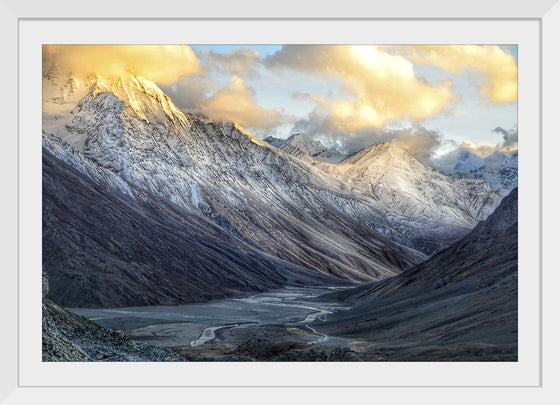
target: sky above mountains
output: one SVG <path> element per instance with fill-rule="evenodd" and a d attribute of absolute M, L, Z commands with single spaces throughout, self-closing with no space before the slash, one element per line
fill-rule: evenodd
<path fill-rule="evenodd" d="M 51 45 L 43 47 L 43 70 L 54 64 L 69 71 L 114 76 L 128 71 L 156 82 L 181 110 L 205 115 L 213 119 L 236 121 L 261 138 L 271 135 L 283 139 L 296 132 L 303 132 L 328 146 L 335 146 L 345 152 L 353 152 L 372 144 L 393 140 L 423 162 L 459 147 L 467 147 L 474 153 L 485 156 L 497 149 L 517 149 L 517 46 L 489 45 L 171 45 Z"/>

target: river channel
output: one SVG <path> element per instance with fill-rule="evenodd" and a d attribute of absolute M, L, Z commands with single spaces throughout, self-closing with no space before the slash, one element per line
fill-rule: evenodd
<path fill-rule="evenodd" d="M 345 308 L 337 302 L 315 298 L 345 287 L 306 287 L 304 288 L 288 288 L 258 294 L 243 298 L 218 300 L 205 303 L 171 306 L 152 306 L 102 309 L 82 308 L 67 308 L 72 312 L 88 318 L 104 327 L 116 330 L 122 330 L 134 340 L 147 342 L 162 347 L 195 346 L 211 344 L 227 344 L 236 346 L 252 339 L 263 339 L 275 342 L 297 341 L 312 344 L 319 343 L 323 345 L 348 345 L 351 340 L 324 335 L 311 326 L 311 322 L 324 319 L 328 314 Z"/>

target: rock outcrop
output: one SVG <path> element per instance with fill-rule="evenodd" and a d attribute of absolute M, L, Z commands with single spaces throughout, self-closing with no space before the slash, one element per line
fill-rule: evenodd
<path fill-rule="evenodd" d="M 48 292 L 48 279 L 43 271 L 42 333 L 42 360 L 46 362 L 120 361 L 184 361 L 181 357 L 169 350 L 153 346 L 149 344 L 136 342 L 127 337 L 120 331 L 115 332 L 104 328 L 87 319 L 71 313 L 45 298 L 45 288 Z"/>

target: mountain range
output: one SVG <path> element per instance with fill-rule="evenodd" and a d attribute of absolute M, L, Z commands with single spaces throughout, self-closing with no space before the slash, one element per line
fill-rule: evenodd
<path fill-rule="evenodd" d="M 336 163 L 317 161 L 329 153 L 297 136 L 277 147 L 257 138 L 238 124 L 215 121 L 182 113 L 154 83 L 136 75 L 108 79 L 95 74 L 84 76 L 53 70 L 43 73 L 43 264 L 51 285 L 49 296 L 55 302 L 69 306 L 117 306 L 191 302 L 296 284 L 374 281 L 397 275 L 466 235 L 479 221 L 485 219 L 499 203 L 503 195 L 481 180 L 457 179 L 443 175 L 427 167 L 393 143 L 375 145 Z M 300 148 L 304 154 L 297 157 L 294 147 Z"/>
<path fill-rule="evenodd" d="M 387 207 L 390 233 L 398 230 L 407 235 L 407 241 L 400 241 L 405 244 L 412 242 L 411 246 L 425 253 L 430 254 L 448 245 L 450 240 L 463 236 L 482 219 L 487 217 L 507 192 L 504 188 L 494 192 L 491 185 L 483 181 L 447 176 L 423 164 L 393 142 L 389 141 L 383 144 L 375 144 L 332 164 L 313 157 L 311 151 L 327 150 L 320 142 L 309 140 L 304 134 L 296 134 L 281 142 L 267 138 L 281 149 L 301 159 L 350 185 L 355 189 L 373 198 Z"/>
<path fill-rule="evenodd" d="M 448 153 L 430 160 L 428 168 L 432 168 L 445 175 L 456 178 L 482 180 L 487 183 L 495 190 L 510 190 L 517 187 L 518 169 L 518 153 L 517 148 L 496 148 L 489 154 L 483 157 L 474 152 L 470 144 L 466 143 Z M 369 148 L 350 154 L 345 154 L 334 148 L 328 148 L 319 141 L 311 139 L 303 133 L 296 133 L 286 139 L 282 139 L 269 136 L 263 139 L 273 146 L 277 147 L 290 154 L 313 164 L 318 162 L 339 163 L 345 159 L 350 158 L 354 155 L 362 153 Z"/>

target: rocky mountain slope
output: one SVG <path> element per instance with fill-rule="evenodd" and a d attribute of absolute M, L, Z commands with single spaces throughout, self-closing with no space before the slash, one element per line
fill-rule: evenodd
<path fill-rule="evenodd" d="M 479 221 L 485 219 L 495 208 L 506 192 L 502 191 L 495 192 L 485 181 L 458 181 L 452 176 L 443 175 L 426 166 L 391 141 L 384 144 L 375 144 L 343 159 L 325 159 L 317 158 L 327 149 L 320 143 L 307 138 L 304 134 L 296 134 L 285 140 L 268 137 L 270 143 L 286 152 L 303 160 L 331 175 L 353 186 L 355 190 L 371 197 L 386 208 L 386 221 L 389 225 L 373 227 L 377 230 L 387 231 L 390 238 L 428 254 L 434 253 L 468 233 Z M 370 219 L 362 217 L 362 223 L 371 223 Z M 454 176 L 462 178 L 470 178 L 467 176 Z M 376 219 L 378 225 L 383 222 Z"/>
<path fill-rule="evenodd" d="M 191 213 L 180 207 L 146 192 L 135 191 L 135 198 L 103 183 L 95 183 L 89 177 L 43 150 L 43 240 L 42 249 L 43 265 L 49 276 L 51 285 L 48 298 L 66 307 L 112 307 L 138 305 L 175 304 L 200 301 L 291 285 L 340 282 L 336 278 L 280 260 L 231 235 L 205 217 Z"/>
<path fill-rule="evenodd" d="M 362 176 L 369 176 L 366 182 L 378 184 L 376 175 L 388 177 L 385 172 L 366 168 L 370 162 L 348 165 L 349 161 L 337 165 L 317 164 L 322 171 L 261 141 L 237 125 L 211 121 L 183 114 L 156 85 L 142 78 L 132 76 L 110 81 L 97 76 L 78 79 L 74 75 L 53 74 L 44 76 L 43 125 L 45 147 L 62 159 L 71 159 L 74 166 L 81 166 L 83 171 L 90 172 L 102 167 L 115 174 L 125 191 L 128 182 L 187 208 L 195 209 L 219 223 L 223 218 L 243 236 L 289 261 L 305 255 L 299 245 L 278 243 L 281 234 L 274 231 L 284 227 L 274 220 L 285 215 L 298 217 L 312 227 L 326 234 L 340 226 L 325 222 L 323 218 L 343 216 L 344 223 L 356 223 L 391 240 L 425 254 L 431 254 L 467 233 L 481 219 L 495 208 L 501 197 L 483 187 L 470 187 L 466 192 L 458 189 L 469 182 L 460 183 L 450 190 L 448 177 L 436 178 L 422 175 L 412 179 L 406 177 L 407 186 L 414 182 L 412 191 L 382 183 L 378 188 L 389 185 L 389 189 L 372 194 L 371 187 L 356 187 Z M 389 168 L 398 176 L 403 162 L 405 170 L 427 169 L 417 161 L 411 168 L 408 162 L 398 161 L 399 154 L 388 156 L 396 159 Z M 433 186 L 438 188 L 429 199 L 410 197 L 409 192 L 422 192 L 422 181 L 432 181 L 425 186 L 429 193 Z M 299 133 L 284 145 L 311 144 Z M 394 274 L 392 269 L 380 268 L 381 274 Z M 443 204 L 444 212 L 430 204 Z M 270 212 L 269 218 L 263 218 L 262 211 Z M 440 220 L 451 211 L 450 219 Z M 61 89 L 72 89 L 61 95 Z"/>
<path fill-rule="evenodd" d="M 237 125 L 205 120 L 181 113 L 152 82 L 133 77 L 109 83 L 98 77 L 81 80 L 90 92 L 75 105 L 75 98 L 58 105 L 59 98 L 50 99 L 49 93 L 45 91 L 44 110 L 44 148 L 88 174 L 105 168 L 113 182 L 127 192 L 127 182 L 151 192 L 176 204 L 200 212 L 221 226 L 226 222 L 229 228 L 261 247 L 287 260 L 302 260 L 302 266 L 310 263 L 299 243 L 291 243 L 281 230 L 296 217 L 299 227 L 303 221 L 305 226 L 297 232 L 312 242 L 314 250 L 320 251 L 325 243 L 335 249 L 342 243 L 346 252 L 352 252 L 356 229 L 363 226 L 372 241 L 379 236 L 366 230 L 376 231 L 400 243 L 407 240 L 402 231 L 393 231 L 385 215 L 387 209 L 369 197 L 350 192 L 348 185 L 259 140 Z M 378 264 L 379 272 L 386 274 L 394 273 L 394 269 Z M 70 109 L 64 114 L 51 112 L 61 108 Z M 353 264 L 341 263 L 347 272 Z M 335 231 L 342 226 L 349 230 Z M 337 225 L 328 218 L 339 220 Z M 75 90 L 80 97 L 84 92 Z M 325 238 L 337 240 L 329 243 Z"/>
<path fill-rule="evenodd" d="M 390 140 L 383 144 L 376 144 L 362 150 L 337 164 L 317 163 L 316 167 L 350 184 L 357 189 L 372 196 L 390 209 L 387 216 L 390 220 L 392 227 L 403 230 L 414 241 L 413 245 L 427 253 L 433 253 L 468 233 L 480 220 L 484 220 L 498 205 L 505 192 L 495 192 L 489 184 L 478 180 L 458 179 L 444 175 L 424 165 Z M 411 228 L 417 232 L 410 232 Z M 448 243 L 444 243 L 446 236 Z"/>
<path fill-rule="evenodd" d="M 235 124 L 208 121 L 181 113 L 158 87 L 143 78 L 131 77 L 110 82 L 99 77 L 77 79 L 70 75 L 70 83 L 76 83 L 76 98 L 68 97 L 62 102 L 52 95 L 58 92 L 45 92 L 43 147 L 88 175 L 100 175 L 127 194 L 133 186 L 208 218 L 235 237 L 245 241 L 277 257 L 303 267 L 315 269 L 344 278 L 359 280 L 376 279 L 395 274 L 414 263 L 420 256 L 389 241 L 350 215 L 341 214 L 339 206 L 352 205 L 371 216 L 380 216 L 381 209 L 366 201 L 359 201 L 347 192 L 347 185 L 268 145 Z M 90 90 L 79 102 L 72 104 L 84 93 L 80 86 Z M 57 75 L 56 80 L 46 77 L 45 81 L 65 82 Z"/>
<path fill-rule="evenodd" d="M 469 235 L 420 264 L 394 277 L 375 283 L 366 284 L 337 294 L 338 299 L 352 306 L 350 310 L 328 315 L 326 322 L 315 322 L 313 326 L 320 331 L 342 336 L 363 338 L 375 343 L 376 348 L 407 348 L 419 346 L 437 346 L 463 343 L 486 344 L 517 348 L 518 308 L 518 226 L 517 189 L 514 189 L 487 220 L 480 223 Z"/>
<path fill-rule="evenodd" d="M 307 161 L 316 161 L 334 163 L 340 162 L 347 156 L 332 148 L 328 148 L 319 141 L 312 140 L 302 133 L 297 133 L 284 140 L 272 137 L 268 137 L 264 139 L 267 142 L 291 155 Z"/>
<path fill-rule="evenodd" d="M 53 286 L 52 298 L 69 305 L 121 305 L 194 301 L 249 291 L 274 287 L 289 282 L 305 282 L 322 272 L 316 283 L 333 277 L 353 281 L 379 280 L 399 273 L 465 234 L 498 203 L 499 197 L 480 182 L 456 179 L 457 187 L 449 187 L 450 179 L 433 175 L 424 187 L 418 183 L 426 178 L 401 177 L 414 183 L 421 199 L 401 189 L 382 190 L 383 182 L 355 156 L 339 164 L 318 168 L 255 137 L 237 124 L 218 122 L 182 113 L 153 82 L 131 75 L 112 80 L 95 75 L 83 77 L 51 70 L 43 75 L 44 224 L 43 251 Z M 369 188 L 360 187 L 359 170 L 371 178 Z M 397 156 L 397 164 L 388 164 L 396 174 L 407 157 Z M 194 246 L 201 259 L 195 261 L 188 253 Z M 145 288 L 156 280 L 165 283 L 160 287 Z M 330 167 L 354 167 L 344 172 Z M 75 292 L 66 287 L 71 280 L 76 287 Z M 91 295 L 102 286 L 108 291 Z M 379 185 L 373 194 L 371 182 Z M 143 295 L 133 294 L 140 287 Z M 150 240 L 156 241 L 146 252 Z M 416 168 L 413 162 L 404 169 Z"/>

